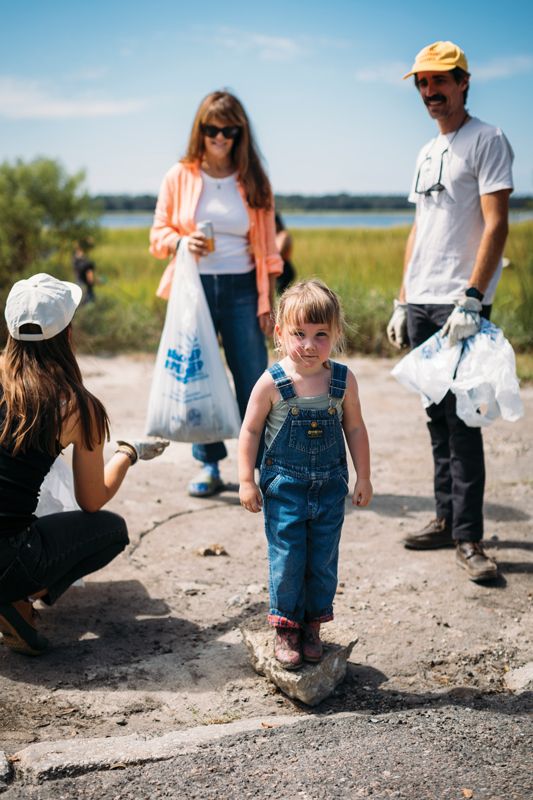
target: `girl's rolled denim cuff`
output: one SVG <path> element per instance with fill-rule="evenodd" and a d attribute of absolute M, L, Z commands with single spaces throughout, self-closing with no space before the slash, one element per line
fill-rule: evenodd
<path fill-rule="evenodd" d="M 332 611 L 316 617 L 310 617 L 306 618 L 306 623 L 316 622 L 323 623 L 331 621 L 334 619 L 334 615 Z"/>
<path fill-rule="evenodd" d="M 279 627 L 295 629 L 299 629 L 302 627 L 301 624 L 282 615 L 274 613 L 269 613 L 267 618 L 268 620 L 268 624 L 275 627 Z"/>

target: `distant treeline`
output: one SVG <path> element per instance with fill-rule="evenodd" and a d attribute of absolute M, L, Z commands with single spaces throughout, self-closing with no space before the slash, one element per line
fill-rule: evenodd
<path fill-rule="evenodd" d="M 327 195 L 275 195 L 276 208 L 280 211 L 297 211 L 316 212 L 331 211 L 338 212 L 361 211 L 398 211 L 411 210 L 412 206 L 404 195 L 353 195 L 343 193 Z M 105 212 L 140 212 L 153 211 L 156 203 L 156 196 L 147 194 L 141 195 L 127 195 L 97 195 L 93 199 L 98 208 Z M 514 210 L 522 210 L 533 209 L 533 196 L 526 196 L 511 196 L 510 207 Z"/>

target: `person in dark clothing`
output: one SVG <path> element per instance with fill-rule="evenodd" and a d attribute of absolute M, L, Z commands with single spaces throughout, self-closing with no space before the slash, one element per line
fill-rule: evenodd
<path fill-rule="evenodd" d="M 280 213 L 275 213 L 276 239 L 276 245 L 283 261 L 283 271 L 276 281 L 276 290 L 278 294 L 282 294 L 285 289 L 296 279 L 296 271 L 291 261 L 292 255 L 293 243 L 292 236 L 286 228 Z"/>
<path fill-rule="evenodd" d="M 94 288 L 95 282 L 95 265 L 93 261 L 88 258 L 86 252 L 79 243 L 73 253 L 73 268 L 77 282 L 82 288 L 84 292 L 82 303 L 95 302 Z"/>
<path fill-rule="evenodd" d="M 81 287 L 42 273 L 14 283 L 6 301 L 5 314 L 9 335 L 0 362 L 0 630 L 3 644 L 14 651 L 37 656 L 47 648 L 47 640 L 37 629 L 33 600 L 40 599 L 50 606 L 76 580 L 106 565 L 125 548 L 129 540 L 125 521 L 118 515 L 101 509 L 117 492 L 130 466 L 140 459 L 150 459 L 162 453 L 168 443 L 164 441 L 118 442 L 118 448 L 104 467 L 103 446 L 109 435 L 108 416 L 102 403 L 85 388 L 71 345 L 71 320 L 82 297 Z M 35 517 L 41 485 L 57 457 L 69 444 L 73 444 L 73 471 L 75 496 L 81 510 Z"/>

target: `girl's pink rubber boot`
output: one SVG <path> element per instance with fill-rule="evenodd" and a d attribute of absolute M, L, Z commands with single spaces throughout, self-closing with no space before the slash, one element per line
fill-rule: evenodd
<path fill-rule="evenodd" d="M 285 669 L 290 670 L 299 668 L 303 664 L 300 636 L 300 630 L 298 629 L 283 627 L 276 627 L 274 646 L 274 654 L 276 659 Z"/>

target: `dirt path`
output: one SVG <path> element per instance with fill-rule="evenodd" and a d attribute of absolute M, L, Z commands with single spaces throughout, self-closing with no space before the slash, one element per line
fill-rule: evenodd
<path fill-rule="evenodd" d="M 195 466 L 187 445 L 172 445 L 158 462 L 135 466 L 111 508 L 126 516 L 132 541 L 129 550 L 105 570 L 88 579 L 84 588 L 73 588 L 55 608 L 42 610 L 43 629 L 55 646 L 40 660 L 24 659 L 0 648 L 0 748 L 11 754 L 30 742 L 78 736 L 89 737 L 138 732 L 161 733 L 177 728 L 277 713 L 307 715 L 307 710 L 286 699 L 250 669 L 237 627 L 250 613 L 267 607 L 266 562 L 261 515 L 249 515 L 239 507 L 235 484 L 213 500 L 195 500 L 186 496 L 186 484 Z M 453 551 L 410 553 L 399 544 L 403 532 L 422 526 L 432 513 L 430 449 L 420 402 L 389 377 L 391 362 L 355 359 L 350 362 L 358 377 L 373 450 L 375 500 L 369 510 L 348 509 L 342 543 L 336 625 L 359 635 L 346 683 L 319 709 L 323 714 L 342 710 L 395 711 L 441 701 L 462 704 L 475 697 L 495 709 L 512 701 L 504 684 L 507 673 L 532 661 L 533 541 L 531 537 L 533 387 L 523 390 L 527 418 L 513 425 L 499 422 L 486 432 L 487 477 L 486 538 L 504 573 L 497 587 L 471 584 L 454 564 Z M 83 358 L 82 363 L 88 386 L 104 400 L 111 415 L 114 437 L 142 434 L 151 369 L 151 358 Z M 211 543 L 224 544 L 229 556 L 201 557 L 195 550 Z M 225 480 L 236 481 L 235 442 L 223 470 Z"/>

